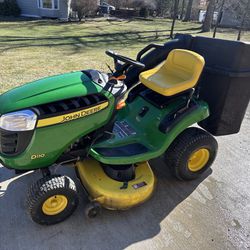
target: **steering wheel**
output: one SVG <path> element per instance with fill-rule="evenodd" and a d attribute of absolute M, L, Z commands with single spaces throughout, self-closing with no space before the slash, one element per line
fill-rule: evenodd
<path fill-rule="evenodd" d="M 124 70 L 129 66 L 135 66 L 141 69 L 144 69 L 145 68 L 145 64 L 144 64 L 140 62 L 124 56 L 118 54 L 110 50 L 108 50 L 107 49 L 106 54 L 114 59 L 115 64 L 116 68 L 118 63 L 119 66 L 119 62 L 118 61 L 124 62 L 125 63 L 124 67 L 123 71 Z"/>

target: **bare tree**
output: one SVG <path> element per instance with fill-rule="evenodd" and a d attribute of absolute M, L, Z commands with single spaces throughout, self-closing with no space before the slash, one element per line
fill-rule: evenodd
<path fill-rule="evenodd" d="M 150 1 L 138 0 L 107 0 L 103 2 L 107 2 L 107 3 L 112 5 L 119 9 L 120 8 L 133 8 L 135 5 L 137 8 L 138 3 L 143 4 L 143 6 L 150 4 Z"/>
<path fill-rule="evenodd" d="M 183 21 L 190 21 L 191 14 L 192 10 L 193 0 L 188 0 L 188 2 L 186 12 L 185 17 Z"/>
<path fill-rule="evenodd" d="M 170 16 L 171 11 L 171 7 L 172 7 L 174 1 L 172 0 L 154 0 L 156 1 L 151 1 L 151 4 L 154 4 L 155 8 L 156 11 L 158 16 Z M 147 0 L 148 2 L 150 1 L 148 0 Z"/>
<path fill-rule="evenodd" d="M 78 18 L 80 22 L 84 17 L 85 17 L 89 15 L 94 14 L 98 7 L 97 5 L 97 1 L 89 0 L 73 0 L 71 4 L 72 9 L 77 12 Z"/>
<path fill-rule="evenodd" d="M 213 19 L 213 16 L 215 8 L 216 1 L 214 0 L 210 0 L 208 4 L 208 7 L 207 7 L 205 19 L 202 27 L 202 31 L 205 32 L 209 32 L 211 28 Z"/>

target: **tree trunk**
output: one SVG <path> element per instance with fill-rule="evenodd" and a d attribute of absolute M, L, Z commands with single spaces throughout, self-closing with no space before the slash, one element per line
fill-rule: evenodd
<path fill-rule="evenodd" d="M 204 32 L 208 32 L 210 31 L 213 19 L 213 17 L 215 6 L 215 0 L 210 0 L 208 4 L 208 5 L 205 18 L 202 28 L 203 33 Z"/>
<path fill-rule="evenodd" d="M 185 1 L 186 0 L 182 0 L 181 9 L 180 19 L 183 20 L 184 15 Z"/>
<path fill-rule="evenodd" d="M 242 19 L 241 24 L 239 28 L 237 39 L 239 42 L 241 38 L 241 34 L 243 27 L 244 29 L 245 20 L 247 16 L 247 14 L 249 10 L 250 4 L 250 0 L 248 0 L 246 8 Z"/>
<path fill-rule="evenodd" d="M 190 21 L 192 8 L 193 2 L 193 0 L 188 0 L 188 3 L 186 12 L 185 17 L 183 21 Z"/>

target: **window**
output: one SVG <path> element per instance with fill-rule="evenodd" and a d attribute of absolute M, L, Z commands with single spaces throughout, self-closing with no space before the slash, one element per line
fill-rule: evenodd
<path fill-rule="evenodd" d="M 42 1 L 43 3 L 43 8 L 45 8 L 52 9 L 53 5 L 52 7 L 52 1 L 50 0 L 44 0 Z"/>
<path fill-rule="evenodd" d="M 57 10 L 59 9 L 59 0 L 38 0 L 38 8 L 46 9 Z"/>
<path fill-rule="evenodd" d="M 54 4 L 54 9 L 58 9 L 58 3 L 59 5 L 58 0 L 53 0 Z"/>

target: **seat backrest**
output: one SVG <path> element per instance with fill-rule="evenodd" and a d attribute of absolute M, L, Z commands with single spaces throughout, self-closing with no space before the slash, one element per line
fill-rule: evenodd
<path fill-rule="evenodd" d="M 166 74 L 174 75 L 177 76 L 183 80 L 191 80 L 197 83 L 204 67 L 205 63 L 205 62 L 204 58 L 200 55 L 192 51 L 181 49 L 173 49 L 169 54 L 167 58 L 167 59 L 162 67 L 162 70 L 166 71 Z"/>

